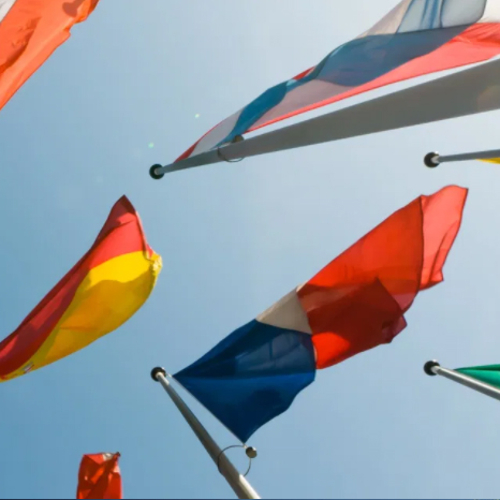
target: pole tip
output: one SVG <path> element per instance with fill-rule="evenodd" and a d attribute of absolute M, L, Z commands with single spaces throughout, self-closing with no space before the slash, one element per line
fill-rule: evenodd
<path fill-rule="evenodd" d="M 439 164 L 439 154 L 436 152 L 429 152 L 424 158 L 424 164 L 429 168 L 436 168 Z"/>
<path fill-rule="evenodd" d="M 257 452 L 256 448 L 249 446 L 251 447 L 246 447 L 245 452 L 248 458 L 253 459 L 257 457 Z"/>
<path fill-rule="evenodd" d="M 166 371 L 164 368 L 160 367 L 155 367 L 151 372 L 151 376 L 154 381 L 158 383 L 158 379 L 157 377 L 160 373 L 161 374 L 165 377 L 166 377 Z"/>
<path fill-rule="evenodd" d="M 425 363 L 424 367 L 424 371 L 427 375 L 431 376 L 435 376 L 437 374 L 435 373 L 434 373 L 432 369 L 436 367 L 439 367 L 440 365 L 437 360 L 432 360 Z"/>
<path fill-rule="evenodd" d="M 162 165 L 158 164 L 155 164 L 150 167 L 149 172 L 150 175 L 153 179 L 158 180 L 164 177 L 164 173 L 157 173 L 157 168 L 162 168 Z"/>

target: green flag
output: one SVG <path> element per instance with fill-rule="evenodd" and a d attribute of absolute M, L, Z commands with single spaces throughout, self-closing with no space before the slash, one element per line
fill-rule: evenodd
<path fill-rule="evenodd" d="M 456 369 L 456 371 L 463 374 L 480 381 L 494 386 L 500 389 L 500 365 L 490 365 L 486 366 L 482 366 L 465 368 Z"/>

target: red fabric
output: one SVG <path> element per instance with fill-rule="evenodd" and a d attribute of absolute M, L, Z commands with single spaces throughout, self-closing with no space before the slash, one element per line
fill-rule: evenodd
<path fill-rule="evenodd" d="M 81 462 L 78 476 L 77 499 L 123 499 L 121 475 L 118 460 L 121 454 L 117 453 L 108 457 L 103 453 L 84 455 Z"/>
<path fill-rule="evenodd" d="M 7 375 L 21 366 L 38 350 L 56 325 L 72 301 L 78 287 L 91 269 L 115 257 L 140 250 L 151 252 L 145 238 L 139 216 L 128 199 L 124 195 L 113 207 L 102 229 L 92 247 L 84 256 L 45 297 L 25 319 L 15 331 L 0 343 L 0 377 Z"/>
<path fill-rule="evenodd" d="M 443 280 L 442 268 L 460 227 L 467 189 L 450 185 L 432 196 L 421 196 L 405 207 L 396 212 L 334 260 L 296 292 L 307 315 L 312 332 L 317 356 L 317 368 L 324 368 L 340 362 L 354 355 L 384 343 L 388 343 L 407 326 L 403 315 L 409 308 L 419 291 L 433 286 Z"/>

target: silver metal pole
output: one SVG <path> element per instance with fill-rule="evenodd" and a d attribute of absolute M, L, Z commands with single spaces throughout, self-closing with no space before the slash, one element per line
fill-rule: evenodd
<path fill-rule="evenodd" d="M 185 419 L 217 466 L 219 470 L 233 490 L 239 499 L 260 499 L 260 497 L 243 475 L 240 474 L 200 422 L 185 403 L 172 386 L 167 378 L 167 374 L 164 368 L 157 367 L 152 370 L 151 375 L 154 381 L 160 382 L 163 387 Z M 254 448 L 248 447 L 245 452 L 249 458 L 253 458 L 257 455 Z"/>
<path fill-rule="evenodd" d="M 447 162 L 453 162 L 473 160 L 489 160 L 497 158 L 500 158 L 500 150 L 491 150 L 487 151 L 459 154 L 442 156 L 435 152 L 428 153 L 424 159 L 424 164 L 430 168 L 436 168 L 439 164 Z"/>
<path fill-rule="evenodd" d="M 227 161 L 333 141 L 448 119 L 461 117 L 500 109 L 500 91 L 498 84 L 500 77 L 500 58 L 487 63 L 374 99 L 276 130 L 214 149 L 166 166 L 154 165 L 148 170 L 153 179 L 160 179 L 167 173 L 199 166 Z"/>
<path fill-rule="evenodd" d="M 440 365 L 435 359 L 427 362 L 424 366 L 424 370 L 426 374 L 431 376 L 440 375 L 483 394 L 498 400 L 500 400 L 500 389 L 460 373 L 454 370 L 443 368 Z"/>

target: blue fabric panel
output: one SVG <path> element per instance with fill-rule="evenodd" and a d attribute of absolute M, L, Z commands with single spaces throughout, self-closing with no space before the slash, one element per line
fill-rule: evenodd
<path fill-rule="evenodd" d="M 354 40 L 342 46 L 329 56 L 320 69 L 317 79 L 349 87 L 360 86 L 386 74 L 402 65 L 432 52 L 439 48 L 461 33 L 465 28 L 460 26 L 452 28 L 410 32 L 387 35 L 374 35 Z"/>
<path fill-rule="evenodd" d="M 266 325 L 254 320 L 232 333 L 205 355 L 193 364 L 175 375 L 177 380 L 244 443 L 257 429 L 278 415 L 287 410 L 299 392 L 314 381 L 316 371 L 314 350 L 311 335 Z"/>

